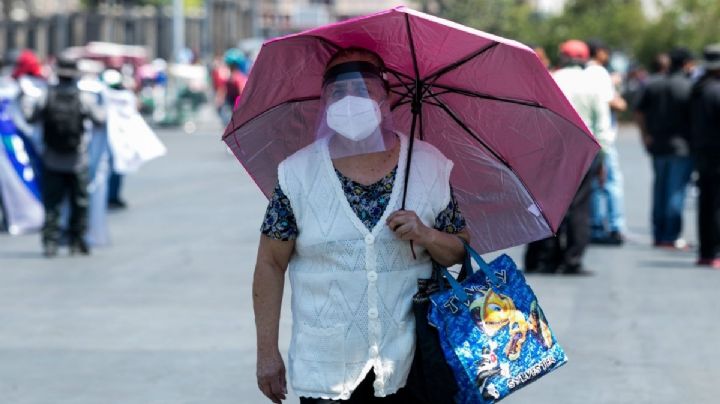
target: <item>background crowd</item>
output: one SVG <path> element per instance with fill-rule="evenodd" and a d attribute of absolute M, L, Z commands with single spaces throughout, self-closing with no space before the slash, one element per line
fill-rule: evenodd
<path fill-rule="evenodd" d="M 525 267 L 530 272 L 581 274 L 589 272 L 582 265 L 582 256 L 588 243 L 621 246 L 625 240 L 623 177 L 616 146 L 618 115 L 628 110 L 633 114 L 641 133 L 642 142 L 651 160 L 653 172 L 651 219 L 654 246 L 661 249 L 687 251 L 692 248 L 682 237 L 682 219 L 687 189 L 694 184 L 699 192 L 698 222 L 700 250 L 697 265 L 720 268 L 718 243 L 720 202 L 717 197 L 718 137 L 720 133 L 717 84 L 720 55 L 720 45 L 707 45 L 699 61 L 688 48 L 677 47 L 656 56 L 648 71 L 637 69 L 624 77 L 611 69 L 611 49 L 602 40 L 592 39 L 587 41 L 571 40 L 561 43 L 557 66 L 551 66 L 544 48 L 536 47 L 536 52 L 549 68 L 559 85 L 603 148 L 580 188 L 557 237 L 532 243 L 527 249 Z"/>
<path fill-rule="evenodd" d="M 231 12 L 221 21 L 223 7 L 247 0 L 205 0 L 219 9 L 210 25 L 233 36 L 233 41 L 217 40 L 209 47 L 189 43 L 178 55 L 170 55 L 169 13 L 164 12 L 165 24 L 144 16 L 142 30 L 130 27 L 136 11 L 89 15 L 106 22 L 115 15 L 122 24 L 83 31 L 85 21 L 48 17 L 52 24 L 67 24 L 66 34 L 81 33 L 54 48 L 35 44 L 45 21 L 28 20 L 38 31 L 20 30 L 11 46 L 7 26 L 19 26 L 4 14 L 0 19 L 0 312 L 5 326 L 0 334 L 4 360 L 0 364 L 0 396 L 8 403 L 54 402 L 59 396 L 72 403 L 101 402 L 109 397 L 125 402 L 143 402 L 153 397 L 171 402 L 264 403 L 255 385 L 251 299 L 252 267 L 257 249 L 258 216 L 267 207 L 256 186 L 218 139 L 253 67 L 254 50 L 237 41 L 251 31 Z M 557 237 L 505 251 L 528 273 L 595 274 L 587 277 L 527 276 L 571 361 L 567 367 L 507 401 L 558 403 L 717 402 L 718 359 L 712 336 L 718 328 L 713 302 L 717 291 L 718 226 L 720 65 L 716 43 L 720 41 L 720 3 L 715 0 L 672 0 L 660 2 L 633 0 L 567 0 L 554 12 L 536 12 L 534 5 L 552 0 L 447 0 L 423 2 L 443 5 L 425 11 L 530 44 L 604 148 L 583 184 Z M 82 117 L 82 134 L 69 165 L 46 163 L 44 129 L 49 91 L 63 80 L 81 100 L 66 112 Z M 42 259 L 42 253 L 53 255 L 52 243 L 42 243 L 47 213 L 59 225 L 47 229 L 59 255 L 91 253 L 92 257 Z M 76 4 L 161 4 L 170 0 L 76 2 Z M 168 146 L 167 155 L 144 167 L 143 163 L 165 152 L 154 133 Z M 280 342 L 290 334 L 291 322 L 280 322 Z M 71 220 L 73 209 L 87 214 L 87 221 Z M 49 171 L 56 186 L 49 190 L 43 174 Z M 10 0 L 6 4 L 41 3 L 45 0 Z M 144 135 L 127 140 L 125 128 Z M 275 31 L 258 30 L 263 39 L 274 37 Z M 661 4 L 650 10 L 640 11 L 640 4 Z M 265 23 L 289 21 L 264 15 Z M 153 49 L 155 42 L 164 42 L 166 50 Z M 77 239 L 84 226 L 84 245 Z"/>
<path fill-rule="evenodd" d="M 566 1 L 561 13 L 549 14 L 525 2 L 458 0 L 447 2 L 422 2 L 422 8 L 469 25 L 531 43 L 603 148 L 569 211 L 565 225 L 557 237 L 528 246 L 526 270 L 541 272 L 584 273 L 581 256 L 588 242 L 619 247 L 627 240 L 623 176 L 615 140 L 621 122 L 637 122 L 655 174 L 648 216 L 652 223 L 654 247 L 687 251 L 694 248 L 682 238 L 682 215 L 687 189 L 694 186 L 700 194 L 698 264 L 717 267 L 718 199 L 713 191 L 716 149 L 714 111 L 717 48 L 709 45 L 701 56 L 698 51 L 713 34 L 715 28 L 699 31 L 679 20 L 703 22 L 719 11 L 715 5 L 684 1 L 671 2 L 647 12 L 640 1 L 610 1 L 599 4 L 583 0 Z M 125 162 L 129 159 L 149 160 L 160 155 L 158 143 L 125 139 L 124 147 L 117 132 L 124 126 L 134 127 L 153 139 L 151 127 L 179 127 L 189 134 L 197 130 L 197 115 L 203 108 L 215 110 L 222 123 L 227 123 L 245 85 L 256 51 L 231 47 L 209 59 L 199 57 L 208 53 L 181 47 L 170 62 L 160 58 L 150 59 L 144 46 L 89 41 L 86 45 L 69 47 L 41 61 L 31 49 L 4 49 L 3 56 L 1 103 L 5 149 L 10 154 L 4 167 L 1 229 L 15 235 L 43 229 L 47 255 L 54 256 L 55 244 L 68 243 L 74 251 L 89 252 L 89 246 L 109 243 L 104 211 L 128 206 L 121 193 L 124 174 L 136 171 L 140 164 Z M 83 98 L 77 105 L 83 131 L 72 159 L 57 159 L 43 134 L 53 117 L 48 112 L 49 89 L 63 83 L 64 77 L 74 82 Z M 84 173 L 69 180 L 53 176 L 54 172 Z M 138 154 L 133 157 L 123 156 L 123 147 Z M 572 36 L 591 38 L 584 41 L 565 41 Z M 684 41 L 690 48 L 676 46 Z"/>
<path fill-rule="evenodd" d="M 56 58 L 42 62 L 31 49 L 9 50 L 3 55 L 0 76 L 0 120 L 3 138 L 0 171 L 0 230 L 16 235 L 42 230 L 43 252 L 48 257 L 56 256 L 60 245 L 68 245 L 71 253 L 89 254 L 91 246 L 109 245 L 106 211 L 128 207 L 121 191 L 125 174 L 134 173 L 145 162 L 164 154 L 164 148 L 150 127 L 180 126 L 187 134 L 196 131 L 195 119 L 201 107 L 210 104 L 223 122 L 227 122 L 246 82 L 249 62 L 245 53 L 234 47 L 218 57 L 208 66 L 202 65 L 190 49 L 183 49 L 176 63 L 169 64 L 161 59 L 147 60 L 145 51 L 141 47 L 93 42 L 85 46 L 66 49 Z"/>
<path fill-rule="evenodd" d="M 44 228 L 45 254 L 53 257 L 59 243 L 69 243 L 72 251 L 89 252 L 89 245 L 106 245 L 109 239 L 104 217 L 105 208 L 120 209 L 128 206 L 121 195 L 122 175 L 139 167 L 124 167 L 123 158 L 112 158 L 119 143 L 107 135 L 125 124 L 144 132 L 148 122 L 152 127 L 175 125 L 190 133 L 196 130 L 195 117 L 203 106 L 214 108 L 222 122 L 228 122 L 247 80 L 253 55 L 232 47 L 205 65 L 187 48 L 176 63 L 170 64 L 161 59 L 148 61 L 136 47 L 92 42 L 85 47 L 69 49 L 58 58 L 42 63 L 31 50 L 8 50 L 3 57 L 2 90 L 5 137 L 16 135 L 15 154 L 26 155 L 24 179 L 36 196 L 19 205 L 11 194 L 20 192 L 5 180 L 2 229 L 17 234 Z M 647 68 L 639 64 L 631 68 L 602 39 L 572 40 L 563 42 L 556 53 L 537 45 L 533 47 L 603 148 L 581 188 L 557 237 L 529 245 L 525 265 L 528 272 L 586 274 L 581 258 L 588 243 L 619 246 L 626 242 L 622 170 L 615 141 L 621 121 L 636 120 L 655 174 L 650 212 L 655 247 L 686 251 L 692 248 L 682 237 L 682 215 L 687 188 L 694 186 L 700 191 L 699 228 L 700 251 L 697 265 L 720 267 L 718 256 L 718 201 L 716 156 L 720 155 L 717 143 L 718 126 L 715 121 L 717 89 L 718 45 L 708 45 L 700 58 L 686 48 L 677 47 L 656 55 Z M 47 100 L 48 89 L 63 83 L 66 78 L 82 93 L 83 139 L 74 152 L 80 157 L 58 164 L 43 135 L 49 118 L 40 114 Z M 132 110 L 128 115 L 138 119 L 108 121 L 108 111 L 119 105 Z M 84 173 L 70 181 L 52 176 L 54 172 Z M 60 212 L 65 188 L 73 208 Z M 154 148 L 140 140 L 130 149 Z M 140 158 L 143 162 L 157 156 Z"/>

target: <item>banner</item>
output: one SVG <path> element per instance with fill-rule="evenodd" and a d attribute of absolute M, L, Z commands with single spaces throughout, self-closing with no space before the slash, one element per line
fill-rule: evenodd
<path fill-rule="evenodd" d="M 117 90 L 107 89 L 106 96 L 108 110 L 107 115 L 107 128 L 109 145 L 112 153 L 113 167 L 114 171 L 121 174 L 125 174 L 135 172 L 146 162 L 166 154 L 166 148 L 138 112 L 135 98 L 133 94 L 126 90 Z"/>
<path fill-rule="evenodd" d="M 38 174 L 32 164 L 33 153 L 31 144 L 19 134 L 10 113 L 11 105 L 13 101 L 8 99 L 0 99 L 0 193 L 8 227 L 9 233 L 15 235 L 40 229 L 44 221 L 44 210 L 39 185 Z"/>
<path fill-rule="evenodd" d="M 89 202 L 89 213 L 88 229 L 85 237 L 88 244 L 95 247 L 102 246 L 106 246 L 110 244 L 110 237 L 107 220 L 108 179 L 110 171 L 109 153 L 107 135 L 104 127 L 93 126 L 91 130 L 92 136 L 88 149 L 90 165 L 89 170 L 90 183 L 88 184 Z"/>

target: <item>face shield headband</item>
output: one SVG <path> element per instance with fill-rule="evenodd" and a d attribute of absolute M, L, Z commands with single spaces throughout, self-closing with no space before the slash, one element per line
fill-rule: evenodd
<path fill-rule="evenodd" d="M 323 77 L 323 88 L 332 83 L 344 80 L 356 78 L 360 76 L 381 80 L 387 92 L 388 84 L 381 69 L 373 63 L 361 61 L 353 61 L 336 65 L 326 71 Z"/>

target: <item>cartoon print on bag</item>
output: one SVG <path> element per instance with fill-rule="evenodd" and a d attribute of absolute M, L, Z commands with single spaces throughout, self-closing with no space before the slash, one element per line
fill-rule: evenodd
<path fill-rule="evenodd" d="M 506 345 L 504 351 L 509 360 L 513 361 L 518 359 L 529 332 L 538 339 L 545 348 L 553 347 L 552 336 L 544 315 L 534 300 L 531 305 L 529 322 L 521 311 L 517 309 L 512 299 L 491 289 L 480 291 L 474 290 L 473 299 L 469 307 L 476 325 L 490 337 L 494 336 L 507 325 L 510 339 Z"/>
<path fill-rule="evenodd" d="M 528 325 L 522 312 L 517 310 L 512 299 L 507 296 L 497 293 L 492 290 L 486 290 L 485 293 L 475 295 L 476 297 L 470 305 L 470 309 L 477 326 L 485 332 L 489 337 L 493 337 L 502 329 L 507 326 L 509 330 L 510 340 L 506 346 L 504 351 L 510 361 L 518 359 L 527 334 Z"/>
<path fill-rule="evenodd" d="M 481 359 L 476 364 L 476 383 L 483 395 L 486 396 L 486 384 L 490 377 L 500 373 L 500 368 L 497 356 L 490 347 L 484 347 L 482 350 Z"/>
<path fill-rule="evenodd" d="M 534 332 L 532 333 L 545 348 L 548 349 L 553 346 L 552 334 L 544 314 L 537 303 L 537 301 L 533 301 L 531 304 L 529 323 L 529 329 Z"/>

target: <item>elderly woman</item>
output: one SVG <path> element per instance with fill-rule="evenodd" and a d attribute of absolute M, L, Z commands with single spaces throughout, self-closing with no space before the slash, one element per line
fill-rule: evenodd
<path fill-rule="evenodd" d="M 413 402 L 410 392 L 403 388 L 407 380 L 415 348 L 414 319 L 412 312 L 412 297 L 417 289 L 417 279 L 431 277 L 432 260 L 446 266 L 462 262 L 464 247 L 460 238 L 468 240 L 464 221 L 451 190 L 449 180 L 452 163 L 430 144 L 414 140 L 410 170 L 406 172 L 409 138 L 393 129 L 382 58 L 367 50 L 352 48 L 338 51 L 327 64 L 322 89 L 323 112 L 319 120 L 316 141 L 283 161 L 278 168 L 278 184 L 271 198 L 263 224 L 254 276 L 253 293 L 258 345 L 257 374 L 259 388 L 272 402 L 281 403 L 287 393 L 285 366 L 278 347 L 278 332 L 285 273 L 288 268 L 292 294 L 293 327 L 289 356 L 290 381 L 301 403 L 382 403 Z"/>

